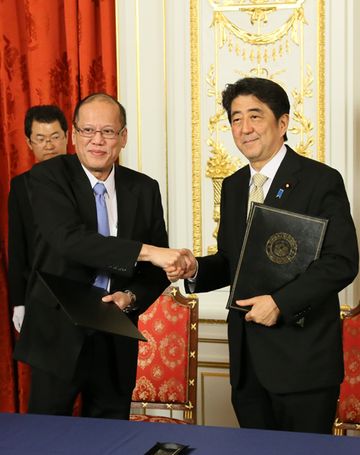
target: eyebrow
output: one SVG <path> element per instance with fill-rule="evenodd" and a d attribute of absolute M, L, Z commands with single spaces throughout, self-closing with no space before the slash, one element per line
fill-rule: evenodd
<path fill-rule="evenodd" d="M 105 124 L 105 125 L 101 127 L 101 129 L 104 128 L 115 128 L 117 127 L 113 124 Z M 96 128 L 96 125 L 92 124 L 93 123 L 88 123 L 84 122 L 83 127 L 91 127 Z M 78 126 L 78 123 L 77 124 Z"/>
<path fill-rule="evenodd" d="M 257 113 L 263 113 L 263 110 L 260 108 L 251 108 L 247 110 L 246 113 L 256 112 Z M 231 113 L 231 117 L 232 119 L 235 115 L 242 114 L 243 114 L 243 112 L 238 110 Z"/>
<path fill-rule="evenodd" d="M 60 131 L 56 131 L 48 135 L 47 134 L 39 133 L 38 133 L 33 134 L 37 137 L 45 137 L 52 136 L 56 134 L 61 134 L 61 132 Z"/>

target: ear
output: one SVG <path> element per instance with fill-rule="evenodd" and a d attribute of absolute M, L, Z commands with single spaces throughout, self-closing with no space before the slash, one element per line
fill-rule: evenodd
<path fill-rule="evenodd" d="M 287 131 L 289 123 L 289 114 L 284 114 L 279 118 L 278 123 L 280 130 L 280 135 L 283 136 Z"/>
<path fill-rule="evenodd" d="M 125 147 L 127 143 L 128 133 L 127 127 L 126 126 L 120 134 L 120 140 L 121 148 L 123 148 Z"/>
<path fill-rule="evenodd" d="M 26 139 L 26 142 L 28 146 L 32 151 L 33 149 L 33 148 L 30 140 L 27 136 L 25 139 Z"/>
<path fill-rule="evenodd" d="M 65 134 L 65 140 L 67 146 L 68 143 L 68 130 Z"/>
<path fill-rule="evenodd" d="M 72 144 L 74 147 L 76 143 L 75 139 L 76 131 L 74 125 L 72 127 Z"/>

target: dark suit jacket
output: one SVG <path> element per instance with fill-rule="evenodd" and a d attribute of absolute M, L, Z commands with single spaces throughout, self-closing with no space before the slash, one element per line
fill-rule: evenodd
<path fill-rule="evenodd" d="M 34 250 L 33 246 L 35 231 L 28 190 L 29 184 L 29 171 L 11 179 L 10 191 L 8 202 L 9 231 L 8 234 L 8 253 L 9 257 L 8 274 L 9 293 L 10 303 L 13 306 L 25 304 L 25 298 L 27 283 L 31 269 L 31 265 L 33 258 Z"/>
<path fill-rule="evenodd" d="M 37 276 L 36 271 L 41 271 L 88 283 L 92 283 L 100 269 L 106 270 L 112 276 L 112 291 L 129 289 L 136 294 L 139 311 L 131 316 L 135 323 L 139 314 L 147 309 L 169 284 L 165 274 L 161 269 L 145 262 L 136 262 L 143 243 L 166 247 L 167 241 L 160 192 L 156 181 L 144 175 L 121 166 L 115 166 L 115 181 L 118 210 L 118 237 L 104 237 L 97 233 L 96 205 L 91 185 L 76 155 L 63 155 L 34 166 L 30 172 L 31 199 L 36 227 L 35 249 L 32 272 L 30 276 L 24 321 L 14 355 L 17 359 L 66 379 L 71 379 L 77 364 L 77 360 L 87 334 L 87 330 L 73 325 L 63 311 L 57 306 Z M 137 351 L 137 342 L 131 338 L 112 336 L 115 354 L 114 361 L 125 389 L 132 389 L 135 382 Z"/>
<path fill-rule="evenodd" d="M 343 377 L 343 365 L 338 292 L 351 283 L 358 271 L 358 249 L 356 235 L 342 178 L 337 171 L 319 162 L 300 156 L 287 146 L 287 153 L 279 168 L 264 202 L 268 205 L 313 216 L 330 219 L 320 258 L 311 264 L 305 273 L 272 295 L 281 313 L 278 323 L 272 327 L 246 322 L 242 311 L 229 310 L 228 326 L 231 384 L 236 387 L 241 377 L 242 339 L 245 330 L 252 361 L 258 377 L 265 388 L 274 393 L 287 393 L 315 389 L 339 384 Z M 199 269 L 194 292 L 204 292 L 226 286 L 232 283 L 246 227 L 247 206 L 250 172 L 248 165 L 223 181 L 221 200 L 221 218 L 218 237 L 218 251 L 215 255 L 199 258 Z M 306 324 L 302 328 L 294 323 L 304 315 Z M 279 188 L 284 189 L 283 197 L 276 198 Z"/>

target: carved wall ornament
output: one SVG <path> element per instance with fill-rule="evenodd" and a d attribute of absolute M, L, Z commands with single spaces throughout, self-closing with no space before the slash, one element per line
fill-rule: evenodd
<path fill-rule="evenodd" d="M 325 134 L 324 115 L 324 33 L 325 13 L 324 0 L 191 0 L 191 11 L 198 15 L 191 18 L 192 36 L 196 36 L 197 56 L 192 50 L 192 62 L 198 64 L 195 73 L 192 65 L 192 75 L 196 76 L 192 82 L 192 94 L 198 94 L 198 115 L 206 119 L 207 129 L 197 130 L 198 135 L 193 138 L 193 145 L 207 144 L 207 150 L 200 150 L 197 164 L 207 155 L 205 177 L 212 179 L 214 197 L 212 218 L 216 225 L 212 235 L 216 240 L 220 215 L 220 199 L 222 180 L 246 163 L 234 146 L 227 116 L 221 105 L 221 94 L 227 83 L 232 82 L 241 77 L 253 76 L 269 78 L 277 82 L 287 91 L 291 103 L 290 122 L 288 133 L 289 143 L 298 153 L 325 162 L 324 138 Z M 198 192 L 198 196 L 192 198 L 200 203 L 194 207 L 194 214 L 202 211 L 200 198 L 202 175 L 194 174 L 193 190 Z M 194 225 L 194 239 L 201 242 L 201 234 Z M 216 245 L 207 247 L 209 253 L 216 252 Z M 193 97 L 193 113 L 196 112 L 195 101 Z M 199 33 L 193 32 L 197 24 Z M 231 155 L 236 152 L 240 158 Z M 201 134 L 205 138 L 201 142 Z M 197 171 L 202 168 L 197 165 Z"/>

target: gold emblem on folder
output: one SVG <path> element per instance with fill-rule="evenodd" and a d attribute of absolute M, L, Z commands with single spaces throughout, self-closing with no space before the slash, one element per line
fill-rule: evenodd
<path fill-rule="evenodd" d="M 295 239 L 288 233 L 281 232 L 271 235 L 266 244 L 266 253 L 269 259 L 273 262 L 277 264 L 286 264 L 291 262 L 295 259 L 297 252 L 297 243 Z"/>

